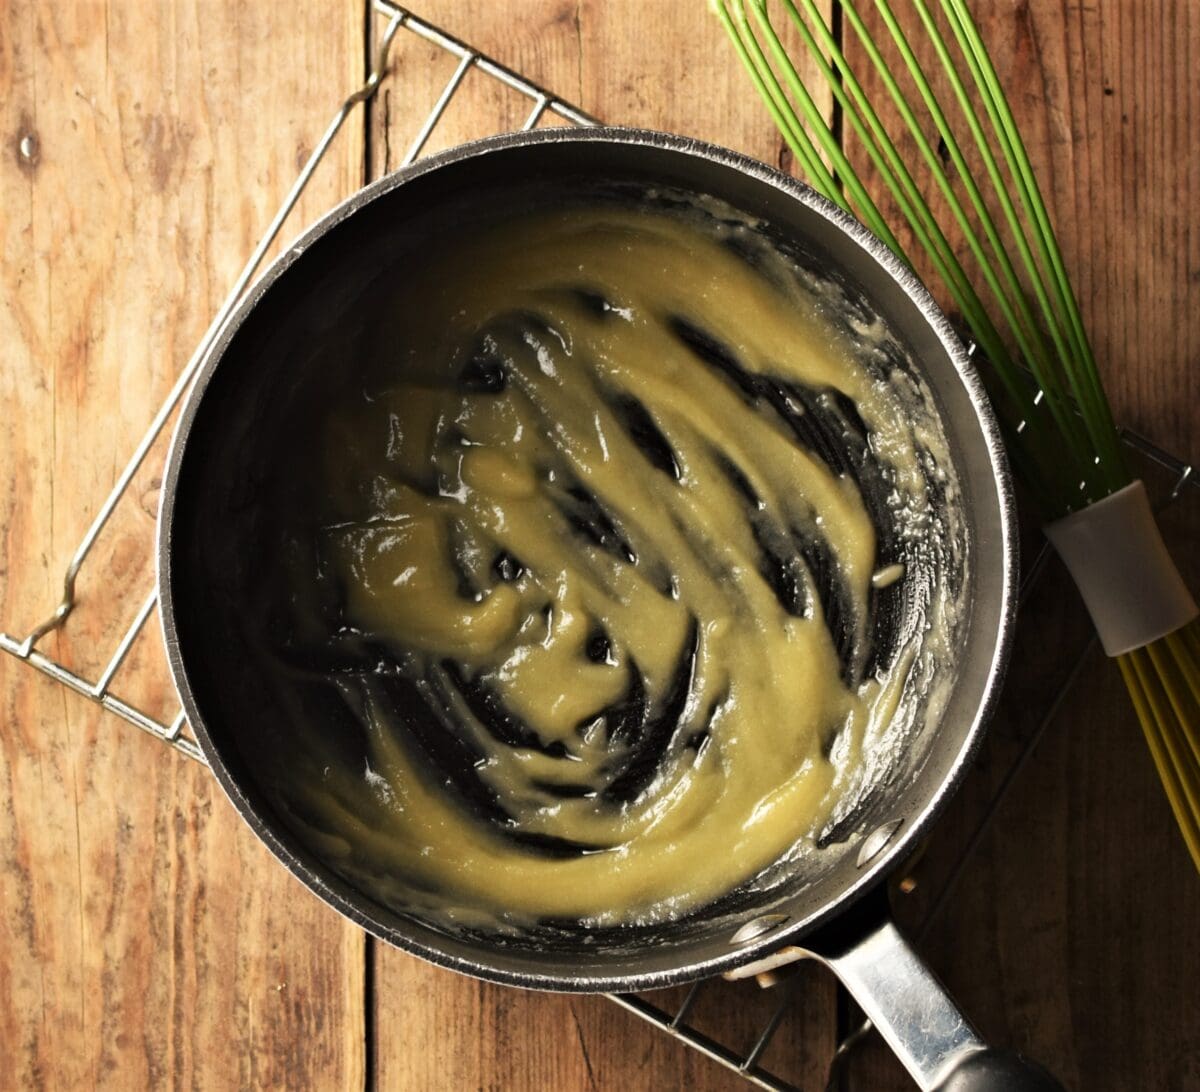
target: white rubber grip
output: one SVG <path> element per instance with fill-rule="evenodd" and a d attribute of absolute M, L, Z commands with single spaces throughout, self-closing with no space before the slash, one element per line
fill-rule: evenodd
<path fill-rule="evenodd" d="M 1080 591 L 1107 655 L 1117 656 L 1146 645 L 1192 621 L 1200 613 L 1165 546 L 1142 482 L 1138 480 L 1088 507 L 1044 527 L 1046 535 L 1062 557 Z"/>

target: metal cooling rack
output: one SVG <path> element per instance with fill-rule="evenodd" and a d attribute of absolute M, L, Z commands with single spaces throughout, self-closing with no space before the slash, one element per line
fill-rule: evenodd
<path fill-rule="evenodd" d="M 246 290 L 319 165 L 356 108 L 369 102 L 391 73 L 388 66 L 394 43 L 402 31 L 437 48 L 456 61 L 452 74 L 397 165 L 408 166 L 420 156 L 470 73 L 477 72 L 524 98 L 529 104 L 522 131 L 547 123 L 586 126 L 599 124 L 594 118 L 389 0 L 373 0 L 372 9 L 383 25 L 373 66 L 365 82 L 341 104 L 229 293 L 74 552 L 64 575 L 62 598 L 50 615 L 22 638 L 0 630 L 0 649 L 117 715 L 194 760 L 205 763 L 181 708 L 170 720 L 156 718 L 120 696 L 118 682 L 122 667 L 157 606 L 157 587 L 151 587 L 100 673 L 93 679 L 41 650 L 38 642 L 64 625 L 79 606 L 77 581 L 96 544 L 190 386 L 217 333 Z M 667 1005 L 653 995 L 610 995 L 610 1000 L 736 1073 L 753 1085 L 778 1092 L 798 1092 L 797 1087 L 766 1069 L 761 1062 L 793 1000 L 794 982 L 775 989 L 778 996 L 749 1049 L 737 1049 L 690 1023 L 702 991 L 731 989 L 717 978 L 694 984 L 676 1004 Z M 945 906 L 957 880 L 985 834 L 1001 800 L 1064 703 L 1097 644 L 1093 636 L 1069 663 L 1035 730 L 1024 740 L 960 854 L 956 857 L 913 937 L 919 945 Z M 1147 485 L 1157 484 L 1161 507 L 1170 507 L 1187 498 L 1200 504 L 1200 482 L 1191 465 L 1126 430 L 1122 438 L 1146 468 Z M 846 1056 L 871 1028 L 867 1022 L 845 1028 L 830 1064 L 829 1088 L 840 1087 Z M 1041 577 L 1050 552 L 1044 546 L 1022 580 L 1021 604 L 1046 589 Z M 911 891 L 911 881 L 901 879 L 897 892 Z"/>

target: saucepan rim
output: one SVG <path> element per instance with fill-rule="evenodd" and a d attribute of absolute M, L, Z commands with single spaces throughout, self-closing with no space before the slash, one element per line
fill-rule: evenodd
<path fill-rule="evenodd" d="M 489 137 L 441 152 L 364 187 L 325 215 L 299 237 L 259 277 L 226 319 L 200 366 L 174 432 L 164 474 L 156 547 L 161 624 L 172 675 L 196 739 L 220 786 L 244 820 L 288 870 L 330 906 L 378 938 L 442 966 L 485 979 L 528 988 L 584 992 L 631 991 L 662 987 L 717 974 L 758 959 L 837 915 L 874 887 L 926 832 L 957 787 L 980 742 L 985 724 L 997 701 L 1011 644 L 1016 605 L 1015 503 L 999 428 L 977 371 L 944 315 L 911 269 L 854 218 L 804 184 L 748 156 L 694 139 L 651 130 L 611 127 L 547 129 Z M 998 528 L 1003 569 L 996 635 L 980 700 L 957 755 L 948 763 L 941 784 L 911 821 L 906 821 L 890 842 L 855 878 L 816 912 L 725 953 L 639 974 L 585 973 L 573 977 L 493 966 L 482 953 L 477 963 L 386 924 L 369 911 L 375 904 L 364 894 L 336 880 L 327 865 L 316 869 L 301 857 L 262 816 L 236 774 L 227 765 L 206 724 L 192 688 L 179 639 L 179 620 L 172 587 L 176 502 L 186 446 L 206 390 L 237 333 L 260 301 L 313 244 L 366 206 L 394 190 L 439 169 L 493 153 L 541 145 L 583 142 L 645 147 L 695 158 L 735 170 L 782 192 L 832 224 L 850 244 L 860 248 L 883 269 L 919 311 L 949 359 L 965 391 L 981 433 L 996 491 Z"/>

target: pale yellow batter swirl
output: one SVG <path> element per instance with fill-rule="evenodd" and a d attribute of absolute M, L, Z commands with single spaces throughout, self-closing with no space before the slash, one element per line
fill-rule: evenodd
<path fill-rule="evenodd" d="M 370 374 L 360 397 L 329 409 L 315 566 L 290 571 L 295 626 L 279 662 L 319 663 L 322 649 L 346 661 L 330 678 L 365 733 L 363 769 L 318 760 L 287 795 L 316 849 L 389 904 L 444 923 L 647 922 L 667 919 L 714 900 L 813 839 L 861 775 L 863 740 L 876 738 L 898 708 L 920 633 L 878 650 L 873 596 L 907 578 L 897 556 L 883 556 L 871 516 L 902 511 L 909 533 L 926 534 L 929 505 L 908 412 L 886 377 L 861 366 L 862 345 L 822 315 L 823 302 L 781 257 L 762 244 L 747 261 L 752 226 L 675 212 L 599 206 L 542 213 L 455 243 L 408 285 L 375 331 L 375 355 L 391 364 Z"/>

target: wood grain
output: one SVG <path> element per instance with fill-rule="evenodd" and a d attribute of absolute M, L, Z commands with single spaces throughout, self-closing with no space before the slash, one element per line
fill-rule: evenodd
<path fill-rule="evenodd" d="M 601 1000 L 524 994 L 462 979 L 365 940 L 287 877 L 241 825 L 206 773 L 3 656 L 0 663 L 0 1087 L 505 1089 L 736 1088 L 738 1079 Z M 9 2 L 0 21 L 0 464 L 0 627 L 23 632 L 53 605 L 65 561 L 337 101 L 362 75 L 367 37 L 380 25 L 359 0 L 253 7 L 224 0 Z M 921 948 L 989 1037 L 1027 1049 L 1080 1089 L 1189 1088 L 1200 1085 L 1194 978 L 1200 882 L 1185 858 L 1117 676 L 1094 656 L 1065 710 L 1053 721 Z M 1177 451 L 1200 452 L 1199 204 L 1200 14 L 1192 3 L 1007 0 L 974 6 L 1030 146 L 1119 416 Z M 528 0 L 519 7 L 476 0 L 423 0 L 417 12 L 608 121 L 685 131 L 786 165 L 779 140 L 702 0 Z M 1024 620 L 1003 710 L 977 767 L 911 872 L 918 886 L 896 905 L 902 923 L 918 927 L 1007 768 L 1087 633 L 1080 611 L 1055 572 Z M 154 453 L 84 571 L 82 606 L 48 649 L 90 673 L 102 665 L 147 586 L 161 452 Z M 299 219 L 316 215 L 366 176 L 396 167 L 454 65 L 403 34 L 392 80 L 319 174 Z M 832 985 L 810 967 L 766 1063 L 804 1088 L 820 1088 L 837 1028 Z M 523 122 L 526 103 L 473 75 L 426 150 Z M 701 994 L 696 1021 L 734 1043 L 750 1034 L 770 996 L 714 983 Z M 120 691 L 171 713 L 160 650 L 152 630 L 118 678 Z M 855 1055 L 846 1087 L 886 1090 L 910 1086 L 877 1043 Z M 1200 527 L 1196 503 L 1167 517 L 1172 543 L 1195 543 Z M 1193 585 L 1200 583 L 1200 555 L 1186 552 Z"/>
<path fill-rule="evenodd" d="M 0 431 L 5 470 L 0 498 L 0 618 L 6 628 L 25 629 L 53 606 L 67 559 L 296 171 L 299 159 L 362 66 L 361 10 L 320 4 L 252 7 L 207 1 L 159 7 L 148 3 L 9 4 L 0 31 L 0 233 L 5 241 L 0 319 Z M 210 776 L 5 656 L 0 659 L 3 729 L 0 733 L 0 1086 L 7 1088 L 297 1088 L 362 1086 L 364 1072 L 362 936 L 326 911 L 278 868 L 229 807 Z M 103 662 L 152 582 L 150 556 L 158 465 L 148 465 L 85 569 L 81 606 L 49 649 L 88 672 Z M 303 210 L 309 217 L 360 180 L 363 135 L 358 131 L 328 166 Z M 119 683 L 142 696 L 170 689 L 152 633 Z"/>

